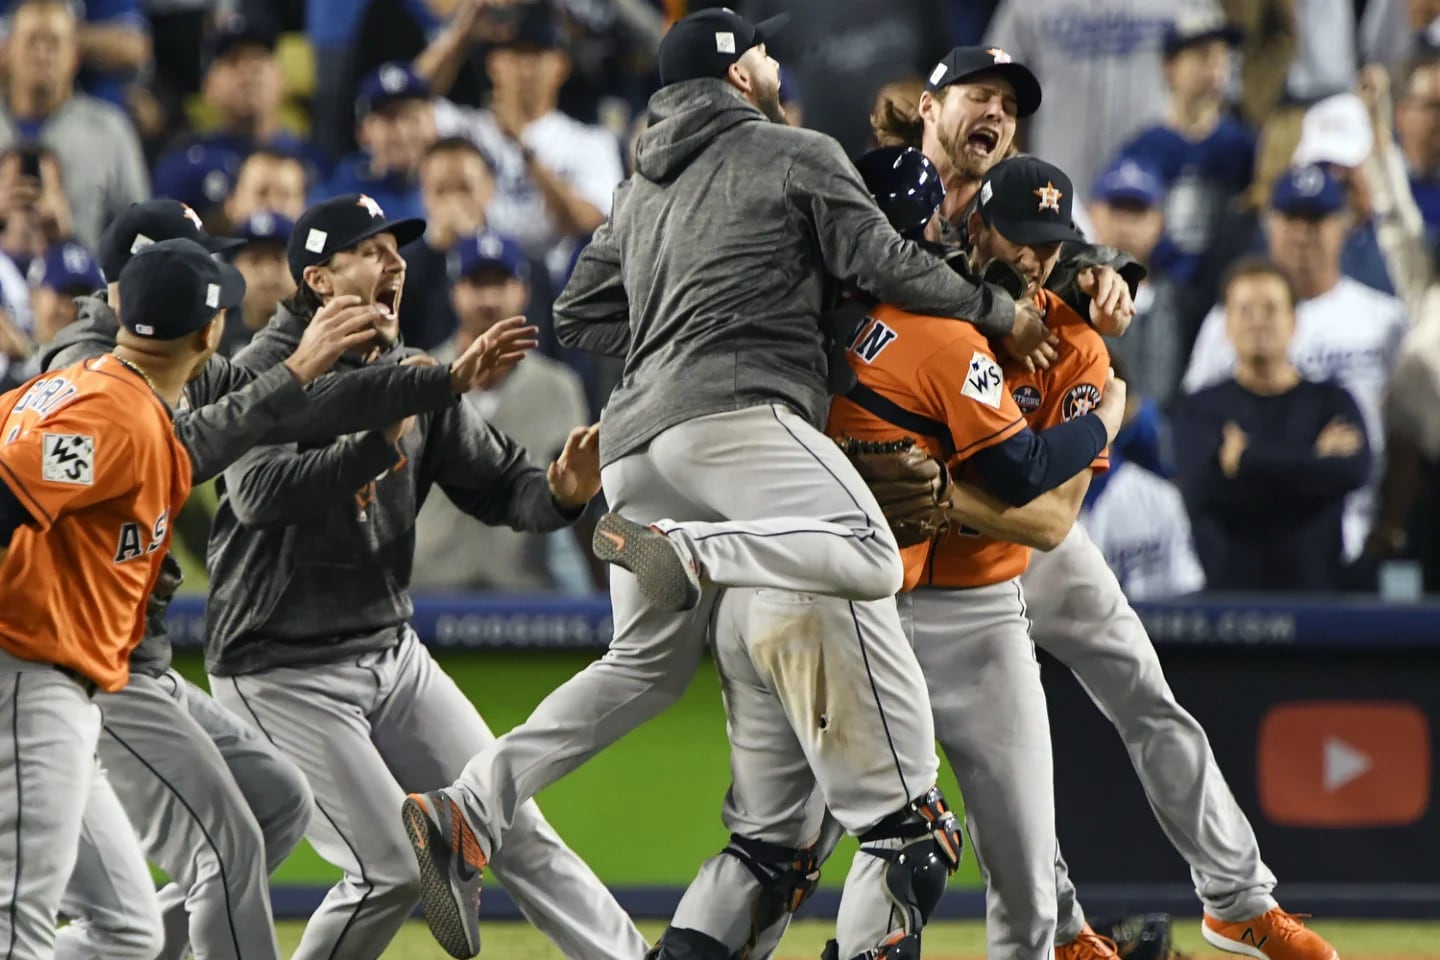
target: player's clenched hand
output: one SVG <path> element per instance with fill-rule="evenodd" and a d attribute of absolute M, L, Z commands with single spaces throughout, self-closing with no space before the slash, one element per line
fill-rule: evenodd
<path fill-rule="evenodd" d="M 1004 338 L 1003 347 L 1008 354 L 1031 371 L 1048 368 L 1058 356 L 1056 349 L 1058 338 L 1046 325 L 1037 305 L 1027 298 L 1016 302 L 1015 318 L 1010 334 Z"/>
<path fill-rule="evenodd" d="M 526 325 L 526 317 L 516 316 L 498 322 L 474 341 L 451 366 L 452 387 L 458 395 L 473 389 L 488 389 L 496 385 L 524 356 L 528 351 L 538 346 L 538 327 Z"/>
<path fill-rule="evenodd" d="M 572 430 L 560 455 L 547 469 L 547 480 L 553 497 L 562 508 L 568 511 L 578 510 L 587 504 L 601 489 L 599 450 L 599 423 L 588 427 L 578 427 Z"/>
<path fill-rule="evenodd" d="M 1095 266 L 1082 271 L 1078 278 L 1078 288 L 1091 298 L 1089 313 L 1092 324 L 1100 333 L 1109 336 L 1121 336 L 1127 330 L 1135 311 L 1128 284 L 1118 272 L 1107 266 Z"/>
<path fill-rule="evenodd" d="M 379 314 L 374 306 L 366 304 L 359 296 L 343 295 L 334 298 L 319 309 L 309 322 L 297 348 L 285 362 L 302 384 L 308 383 L 329 370 L 343 353 L 366 346 L 373 340 Z"/>
<path fill-rule="evenodd" d="M 1105 427 L 1108 442 L 1113 442 L 1123 423 L 1127 399 L 1127 387 L 1125 382 L 1115 376 L 1112 368 L 1108 373 L 1101 400 L 1094 411 L 1100 418 Z"/>

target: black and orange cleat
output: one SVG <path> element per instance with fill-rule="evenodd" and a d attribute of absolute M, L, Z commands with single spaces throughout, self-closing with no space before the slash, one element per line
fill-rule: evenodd
<path fill-rule="evenodd" d="M 402 819 L 418 862 L 425 919 L 434 938 L 451 956 L 463 960 L 477 956 L 482 948 L 478 917 L 482 876 L 487 860 L 473 831 L 465 820 L 459 803 L 441 790 L 423 794 L 409 794 L 402 807 Z"/>
<path fill-rule="evenodd" d="M 611 511 L 604 515 L 597 524 L 592 541 L 593 550 L 598 559 L 619 566 L 635 575 L 641 593 L 654 608 L 681 612 L 694 608 L 699 601 L 701 593 L 699 575 L 694 565 L 684 557 L 679 546 L 662 532 L 653 527 L 642 525 Z"/>

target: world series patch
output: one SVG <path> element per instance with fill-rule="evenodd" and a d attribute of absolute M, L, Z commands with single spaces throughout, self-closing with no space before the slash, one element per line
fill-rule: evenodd
<path fill-rule="evenodd" d="M 1089 383 L 1081 383 L 1073 387 L 1066 393 L 1062 405 L 1062 416 L 1068 421 L 1091 412 L 1098 406 L 1101 396 L 1099 388 Z"/>
<path fill-rule="evenodd" d="M 45 433 L 43 439 L 42 477 L 46 481 L 87 486 L 93 484 L 93 463 L 95 442 L 93 437 L 86 435 L 72 435 Z"/>
<path fill-rule="evenodd" d="M 1041 396 L 1037 388 L 1030 385 L 1023 385 L 1014 391 L 1012 397 L 1022 414 L 1032 413 L 1038 409 L 1041 403 Z"/>

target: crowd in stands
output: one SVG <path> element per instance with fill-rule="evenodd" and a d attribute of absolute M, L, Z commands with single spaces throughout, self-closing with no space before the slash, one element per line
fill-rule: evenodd
<path fill-rule="evenodd" d="M 792 13 L 794 26 L 776 46 L 789 120 L 828 132 L 856 158 L 874 143 L 871 104 L 913 100 L 931 66 L 953 45 L 982 43 L 1032 67 L 1045 88 L 1041 111 L 1024 125 L 1020 145 L 1067 170 L 1077 187 L 1076 219 L 1094 242 L 1126 250 L 1147 267 L 1131 332 L 1110 342 L 1117 373 L 1129 382 L 1130 417 L 1081 517 L 1133 599 L 1166 598 L 1200 590 L 1375 591 L 1397 564 L 1420 563 L 1428 589 L 1440 588 L 1440 506 L 1435 495 L 1440 439 L 1440 6 L 1438 0 L 890 0 L 879 17 L 872 0 L 732 0 L 746 14 Z M 624 176 L 655 80 L 653 50 L 671 19 L 712 2 L 662 0 L 0 0 L 0 386 L 8 389 L 36 372 L 36 351 L 76 316 L 70 298 L 103 285 L 94 251 L 106 224 L 131 203 L 157 194 L 183 200 L 209 231 L 245 240 L 235 257 L 249 291 L 228 321 L 224 351 L 238 351 L 293 289 L 283 246 L 306 204 L 338 193 L 363 192 L 393 217 L 424 216 L 427 233 L 403 250 L 409 268 L 399 311 L 405 341 L 446 360 L 501 318 L 525 311 L 541 328 L 541 350 L 498 387 L 465 398 L 543 461 L 558 451 L 570 427 L 595 418 L 621 372 L 619 363 L 559 349 L 549 323 L 550 306 Z M 542 537 L 479 528 L 436 493 L 420 516 L 415 590 L 596 591 L 602 574 L 573 530 Z"/>

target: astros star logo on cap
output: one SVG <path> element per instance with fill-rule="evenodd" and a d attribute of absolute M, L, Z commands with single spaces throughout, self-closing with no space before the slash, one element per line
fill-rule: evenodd
<path fill-rule="evenodd" d="M 204 225 L 200 216 L 187 204 L 181 203 L 183 216 L 192 222 L 197 229 L 203 230 Z"/>
<path fill-rule="evenodd" d="M 357 201 L 357 205 L 363 207 L 372 218 L 384 218 L 384 212 L 377 202 L 367 195 L 361 194 Z"/>
<path fill-rule="evenodd" d="M 991 55 L 995 63 L 1011 63 L 1013 58 L 1005 50 L 998 48 L 989 48 L 986 52 Z"/>
<path fill-rule="evenodd" d="M 1061 191 L 1053 186 L 1053 182 L 1047 181 L 1046 186 L 1032 191 L 1041 200 L 1037 209 L 1042 211 L 1048 209 L 1060 213 L 1060 201 L 1063 195 Z"/>

